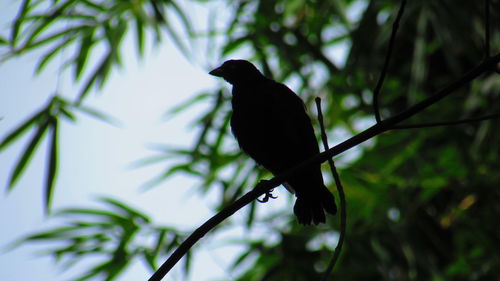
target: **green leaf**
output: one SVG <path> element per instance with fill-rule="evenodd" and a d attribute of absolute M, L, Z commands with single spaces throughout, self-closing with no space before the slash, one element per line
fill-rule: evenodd
<path fill-rule="evenodd" d="M 138 17 L 137 17 L 135 21 L 136 25 L 136 35 L 138 55 L 141 57 L 144 55 L 144 23 L 142 18 Z"/>
<path fill-rule="evenodd" d="M 17 41 L 18 35 L 23 23 L 25 15 L 29 12 L 30 0 L 24 0 L 19 11 L 17 16 L 13 23 L 11 32 L 10 41 L 12 46 L 15 47 Z"/>
<path fill-rule="evenodd" d="M 62 215 L 75 215 L 90 216 L 101 217 L 101 219 L 95 219 L 100 221 L 103 219 L 108 219 L 105 221 L 117 222 L 121 225 L 122 224 L 128 222 L 128 218 L 125 217 L 120 215 L 113 212 L 101 210 L 92 209 L 76 208 L 68 208 L 56 212 L 55 214 L 59 216 Z"/>
<path fill-rule="evenodd" d="M 109 69 L 111 65 L 112 59 L 112 53 L 113 52 L 109 51 L 108 52 L 101 61 L 97 68 L 96 68 L 94 72 L 90 77 L 85 84 L 83 88 L 80 92 L 76 103 L 78 105 L 80 105 L 83 100 L 89 92 L 91 87 L 95 84 L 99 77 L 103 75 L 103 73 L 109 72 Z"/>
<path fill-rule="evenodd" d="M 18 138 L 30 128 L 39 122 L 42 117 L 47 114 L 47 109 L 43 109 L 35 114 L 16 129 L 4 138 L 0 144 L 0 151 L 6 148 L 10 143 L 14 141 Z"/>
<path fill-rule="evenodd" d="M 176 31 L 167 20 L 164 25 L 165 28 L 167 33 L 170 37 L 170 38 L 181 52 L 187 59 L 191 58 L 189 50 L 178 35 Z"/>
<path fill-rule="evenodd" d="M 130 217 L 135 216 L 139 217 L 145 221 L 146 222 L 151 222 L 151 219 L 147 216 L 141 212 L 137 210 L 132 208 L 124 203 L 117 201 L 117 200 L 106 197 L 102 197 L 101 196 L 100 201 L 105 202 L 113 206 L 118 208 L 119 210 L 123 211 Z"/>
<path fill-rule="evenodd" d="M 169 1 L 168 3 L 170 7 L 174 8 L 173 9 L 180 19 L 181 23 L 182 23 L 184 28 L 187 32 L 189 36 L 192 36 L 193 34 L 193 30 L 191 26 L 191 22 L 192 22 L 187 16 L 185 12 L 173 1 Z"/>
<path fill-rule="evenodd" d="M 156 258 L 159 254 L 162 247 L 168 230 L 166 229 L 161 229 L 158 233 L 158 234 L 155 245 L 153 249 L 152 256 Z"/>
<path fill-rule="evenodd" d="M 41 57 L 43 57 L 39 62 L 36 68 L 35 72 L 38 74 L 44 69 L 47 64 L 47 63 L 51 61 L 55 54 L 59 53 L 62 50 L 69 44 L 73 42 L 76 38 L 77 37 L 71 36 L 62 41 L 44 55 Z"/>
<path fill-rule="evenodd" d="M 150 5 L 151 4 L 156 22 L 161 24 L 165 23 L 165 18 L 164 13 L 162 8 L 157 5 L 156 1 L 149 1 Z"/>
<path fill-rule="evenodd" d="M 45 187 L 45 211 L 47 215 L 50 211 L 50 209 L 55 182 L 57 172 L 58 156 L 58 120 L 54 117 L 50 117 L 50 123 L 49 130 L 51 131 L 50 140 L 49 156 L 48 161 L 47 179 Z"/>
<path fill-rule="evenodd" d="M 248 36 L 244 36 L 232 40 L 224 45 L 223 49 L 222 50 L 222 56 L 226 56 L 237 50 L 241 48 L 242 45 L 248 43 L 250 39 L 250 37 Z"/>
<path fill-rule="evenodd" d="M 44 37 L 38 40 L 33 42 L 29 42 L 25 43 L 23 47 L 22 46 L 21 51 L 26 51 L 35 49 L 41 47 L 46 44 L 51 42 L 61 37 L 65 37 L 62 42 L 65 42 L 68 38 L 72 38 L 73 39 L 69 41 L 72 41 L 77 37 L 76 34 L 85 30 L 89 28 L 91 26 L 84 24 L 86 25 L 81 25 L 62 30 L 60 31 Z"/>
<path fill-rule="evenodd" d="M 27 40 L 25 45 L 27 46 L 31 46 L 32 48 L 32 43 L 38 36 L 40 34 L 50 26 L 53 22 L 59 18 L 59 16 L 75 2 L 78 0 L 70 0 L 62 4 L 56 9 L 50 13 L 48 17 L 43 20 L 38 25 L 30 34 L 30 35 Z M 47 39 L 43 40 L 44 41 Z M 40 43 L 36 44 L 37 45 Z"/>
<path fill-rule="evenodd" d="M 109 11 L 110 10 L 106 7 L 102 5 L 100 5 L 91 1 L 85 0 L 80 0 L 81 3 L 89 8 L 90 8 L 96 11 L 97 12 L 108 13 Z M 105 3 L 107 2 L 102 2 Z"/>
<path fill-rule="evenodd" d="M 108 114 L 98 110 L 91 107 L 86 106 L 79 104 L 81 105 L 78 105 L 74 106 L 75 109 L 92 117 L 112 125 L 116 126 L 120 126 L 121 122 L 115 118 L 109 115 Z"/>
<path fill-rule="evenodd" d="M 176 106 L 165 113 L 163 117 L 164 119 L 168 119 L 186 110 L 187 109 L 191 108 L 191 106 L 205 100 L 210 97 L 215 96 L 211 93 L 201 93 L 203 94 L 198 94 L 187 100 Z"/>
<path fill-rule="evenodd" d="M 47 118 L 43 123 L 39 124 L 38 128 L 35 134 L 17 163 L 9 181 L 8 188 L 10 192 L 22 174 L 30 160 L 34 151 L 41 140 L 48 127 L 49 123 Z"/>
<path fill-rule="evenodd" d="M 0 36 L 0 45 L 7 45 L 8 44 L 8 40 L 3 37 Z"/>
<path fill-rule="evenodd" d="M 95 42 L 94 39 L 94 35 L 95 29 L 91 29 L 83 36 L 80 42 L 80 46 L 77 57 L 76 56 L 75 63 L 75 67 L 74 78 L 77 82 L 80 78 L 87 61 L 89 53 L 91 49 Z"/>
<path fill-rule="evenodd" d="M 76 117 L 73 113 L 69 111 L 65 108 L 64 107 L 60 107 L 59 110 L 62 115 L 68 119 L 73 122 L 76 122 L 77 118 Z"/>

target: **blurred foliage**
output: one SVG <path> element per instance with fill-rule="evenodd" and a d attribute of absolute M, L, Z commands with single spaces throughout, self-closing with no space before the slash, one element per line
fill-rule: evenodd
<path fill-rule="evenodd" d="M 348 213 L 347 241 L 333 277 L 342 280 L 500 280 L 500 231 L 495 222 L 500 213 L 499 164 L 500 145 L 499 120 L 494 120 L 451 126 L 390 131 L 359 147 L 355 156 L 340 158 L 340 174 L 346 190 Z M 325 122 L 333 136 L 350 136 L 364 129 L 372 118 L 372 90 L 382 68 L 393 21 L 399 4 L 397 0 L 222 1 L 231 12 L 231 18 L 220 31 L 210 24 L 206 33 L 211 53 L 218 54 L 220 60 L 243 53 L 246 58 L 257 63 L 267 76 L 292 84 L 310 109 L 315 96 L 321 96 L 324 102 Z M 410 1 L 403 16 L 386 80 L 381 92 L 381 112 L 383 118 L 400 112 L 454 80 L 484 58 L 484 1 L 440 1 Z M 76 80 L 84 73 L 81 58 L 90 56 L 94 42 L 107 42 L 109 61 L 90 76 L 79 97 L 85 97 L 88 81 L 103 83 L 110 70 L 120 62 L 117 52 L 124 27 L 134 23 L 139 29 L 164 27 L 177 45 L 184 49 L 181 38 L 156 10 L 173 9 L 183 19 L 190 14 L 169 1 L 114 1 L 98 3 L 87 1 L 54 2 L 45 17 L 33 17 L 31 6 L 39 2 L 25 1 L 12 27 L 11 37 L 2 39 L 0 43 L 9 46 L 15 55 L 45 44 L 57 48 L 66 40 L 78 42 L 75 59 L 68 63 L 74 67 Z M 177 174 L 189 174 L 199 179 L 201 193 L 216 188 L 220 189 L 219 209 L 241 195 L 261 178 L 270 176 L 240 152 L 228 128 L 230 95 L 225 84 L 219 91 L 205 92 L 170 111 L 170 115 L 175 115 L 199 102 L 211 102 L 211 107 L 194 122 L 200 131 L 193 147 L 158 146 L 157 154 L 143 160 L 141 164 L 164 163 L 168 168 L 151 185 Z M 255 217 L 256 204 L 246 209 L 249 230 L 258 222 L 268 227 L 269 233 L 260 240 L 245 241 L 246 249 L 233 265 L 239 280 L 315 280 L 326 266 L 334 245 L 323 235 L 339 228 L 335 217 L 324 227 L 299 227 L 291 218 L 291 208 L 267 218 Z M 488 72 L 449 97 L 409 120 L 408 124 L 456 120 L 500 112 L 500 76 Z M 28 128 L 37 126 L 37 133 L 15 169 L 11 185 L 22 172 L 43 133 L 49 128 L 55 133 L 57 126 L 47 113 L 39 113 L 2 141 L 2 149 Z M 500 49 L 500 0 L 491 0 L 491 53 L 496 54 Z M 72 30 L 50 40 L 41 39 L 48 26 L 69 22 Z M 84 14 L 79 7 L 96 10 L 95 19 L 72 17 L 71 13 Z M 117 269 L 103 265 L 100 269 L 109 278 Z M 184 29 L 188 38 L 195 37 L 186 21 Z M 166 241 L 160 246 L 165 253 L 172 249 Z M 287 227 L 276 227 L 276 221 L 287 221 Z M 266 240 L 271 236 L 280 238 L 275 244 Z M 216 19 L 225 11 L 215 11 L 211 18 Z M 118 245 L 130 238 L 118 236 Z M 142 46 L 141 36 L 138 30 L 137 43 Z M 27 32 L 18 32 L 30 22 Z M 135 229 L 144 228 L 145 224 L 134 224 Z M 99 225 L 100 220 L 94 218 L 93 224 Z M 213 1 L 199 1 L 209 5 Z"/>
<path fill-rule="evenodd" d="M 174 228 L 153 225 L 150 218 L 139 211 L 132 208 L 126 204 L 110 198 L 100 198 L 101 202 L 106 205 L 106 209 L 74 208 L 64 209 L 57 212 L 53 216 L 69 221 L 63 226 L 32 234 L 19 240 L 11 246 L 12 248 L 27 242 L 36 243 L 53 244 L 51 248 L 46 249 L 42 253 L 51 255 L 57 262 L 61 263 L 63 268 L 75 267 L 79 261 L 86 259 L 98 262 L 75 280 L 87 280 L 98 277 L 102 280 L 114 280 L 136 259 L 143 260 L 153 271 L 158 265 L 158 259 L 176 247 L 183 239 L 184 235 Z M 186 270 L 189 269 L 190 260 L 188 256 L 184 261 Z"/>

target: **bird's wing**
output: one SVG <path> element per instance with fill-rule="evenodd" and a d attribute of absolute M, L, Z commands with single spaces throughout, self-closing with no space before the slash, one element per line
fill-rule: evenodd
<path fill-rule="evenodd" d="M 280 119 L 279 123 L 287 127 L 286 130 L 287 133 L 284 140 L 285 141 L 290 143 L 290 147 L 295 147 L 298 151 L 294 151 L 293 153 L 298 153 L 302 159 L 306 159 L 320 152 L 319 151 L 316 137 L 309 117 L 307 114 L 305 106 L 302 100 L 290 89 L 286 85 L 272 81 L 274 82 L 273 89 L 271 92 L 275 104 L 276 116 Z"/>

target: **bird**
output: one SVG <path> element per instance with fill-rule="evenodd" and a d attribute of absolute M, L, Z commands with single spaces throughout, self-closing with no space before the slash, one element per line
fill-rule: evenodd
<path fill-rule="evenodd" d="M 285 85 L 266 77 L 249 61 L 238 59 L 224 61 L 222 65 L 209 72 L 212 76 L 220 77 L 232 85 L 232 96 L 231 100 L 232 112 L 230 123 L 231 130 L 243 152 L 253 158 L 255 162 L 276 175 L 284 172 L 319 153 L 319 149 L 310 118 L 307 114 L 305 105 L 301 98 Z M 320 163 L 307 167 L 289 177 L 283 185 L 297 197 L 293 210 L 299 223 L 305 225 L 326 223 L 325 211 L 335 216 L 337 210 L 334 197 L 324 184 Z"/>

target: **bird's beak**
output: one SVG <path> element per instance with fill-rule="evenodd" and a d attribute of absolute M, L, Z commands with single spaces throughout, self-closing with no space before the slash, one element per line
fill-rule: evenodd
<path fill-rule="evenodd" d="M 224 69 L 223 71 L 222 67 L 217 67 L 219 68 L 216 68 L 209 72 L 209 74 L 215 76 L 219 77 L 223 77 L 224 73 Z"/>

